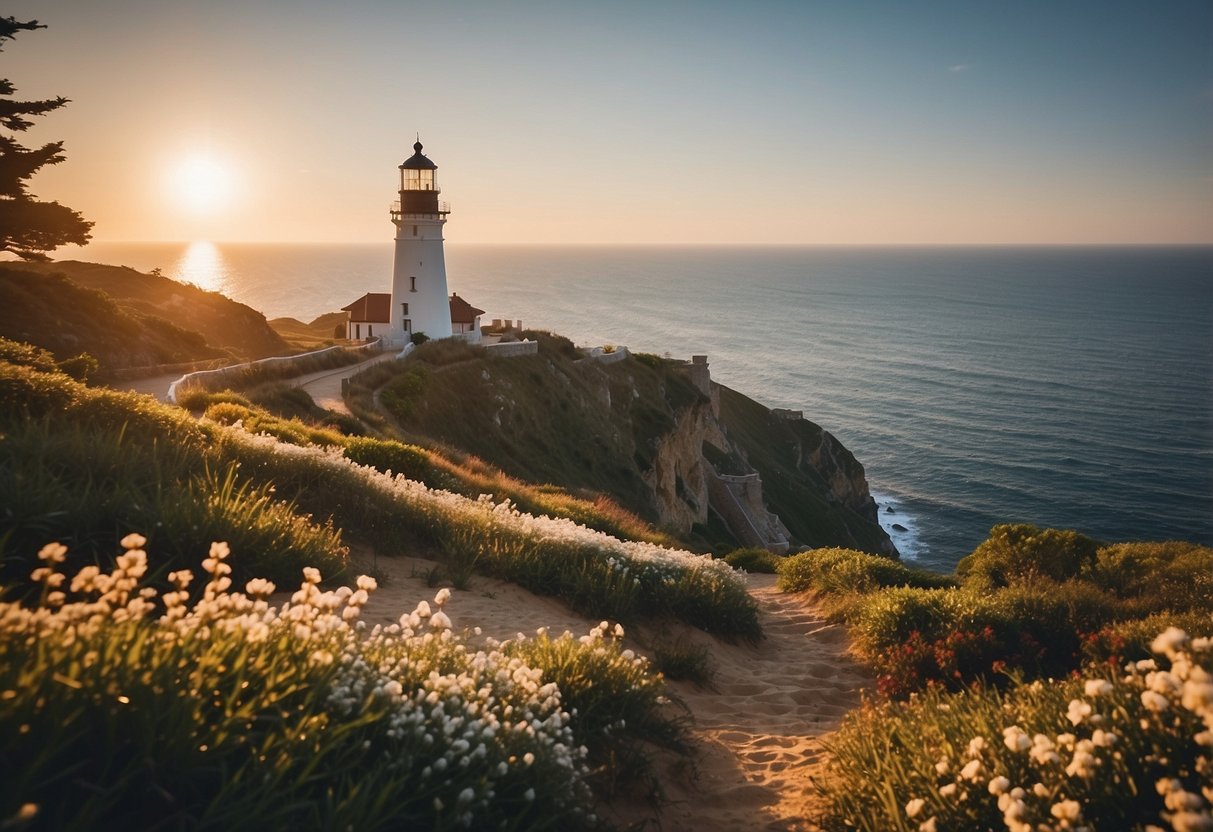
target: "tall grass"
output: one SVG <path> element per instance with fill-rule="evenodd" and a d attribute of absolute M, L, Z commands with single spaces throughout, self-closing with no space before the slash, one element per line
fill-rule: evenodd
<path fill-rule="evenodd" d="M 622 777 L 620 747 L 637 751 L 647 739 L 682 750 L 682 723 L 669 710 L 661 679 L 647 673 L 645 663 L 602 639 L 602 628 L 579 640 L 566 635 L 474 648 L 452 632 L 445 589 L 391 626 L 368 629 L 357 620 L 376 582 L 359 577 L 356 589 L 319 590 L 320 572 L 309 567 L 291 601 L 271 607 L 272 582 L 253 579 L 242 593 L 232 590 L 227 545 L 215 544 L 203 564 L 205 585 L 190 598 L 191 574 L 176 570 L 164 595 L 141 583 L 149 567 L 142 536 L 129 535 L 111 573 L 87 566 L 70 579 L 60 571 L 67 552 L 55 543 L 42 548 L 32 577 L 40 589 L 35 604 L 0 604 L 0 818 L 25 818 L 29 829 L 139 828 L 144 829 L 425 828 L 576 829 L 597 827 L 588 786 L 592 763 L 600 780 Z"/>

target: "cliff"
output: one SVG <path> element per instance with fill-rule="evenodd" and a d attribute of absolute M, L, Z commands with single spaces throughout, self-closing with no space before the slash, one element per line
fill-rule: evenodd
<path fill-rule="evenodd" d="M 455 448 L 496 465 L 513 476 L 578 492 L 583 496 L 602 493 L 688 543 L 720 550 L 739 545 L 764 546 L 780 553 L 795 545 L 844 546 L 892 556 L 897 552 L 880 527 L 861 464 L 836 439 L 809 421 L 780 419 L 760 404 L 710 381 L 706 366 L 639 355 L 608 364 L 583 356 L 565 339 L 543 333 L 528 333 L 541 341 L 538 355 L 499 359 L 466 345 L 423 348 L 401 366 L 400 376 L 384 385 L 380 399 L 408 441 Z"/>

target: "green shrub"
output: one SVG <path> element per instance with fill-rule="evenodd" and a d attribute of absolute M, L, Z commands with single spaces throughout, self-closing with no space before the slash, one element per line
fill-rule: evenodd
<path fill-rule="evenodd" d="M 96 358 L 87 353 L 82 353 L 58 362 L 58 368 L 70 377 L 78 381 L 85 382 L 91 377 L 95 376 L 99 368 L 99 363 Z"/>
<path fill-rule="evenodd" d="M 1133 601 L 1133 607 L 1143 614 L 1165 611 L 1203 610 L 1213 612 L 1213 548 L 1184 542 L 1147 543 L 1135 542 L 1109 545 L 1099 550 L 1091 580 L 1117 597 Z"/>
<path fill-rule="evenodd" d="M 950 577 L 910 567 L 888 558 L 848 549 L 828 548 L 807 551 L 783 559 L 779 566 L 779 588 L 786 592 L 797 592 L 810 589 L 827 594 L 866 593 L 885 587 L 944 588 L 955 586 L 956 582 Z"/>
<path fill-rule="evenodd" d="M 391 440 L 358 437 L 348 439 L 345 444 L 345 456 L 353 461 L 363 465 L 369 465 L 381 471 L 402 474 L 410 479 L 426 482 L 431 482 L 437 474 L 425 449 Z"/>
<path fill-rule="evenodd" d="M 777 574 L 782 558 L 765 549 L 756 547 L 734 549 L 723 558 L 731 567 L 753 573 Z"/>
<path fill-rule="evenodd" d="M 663 640 L 652 647 L 654 667 L 668 678 L 681 681 L 690 681 L 700 688 L 712 688 L 715 671 L 711 661 L 709 649 L 703 645 L 698 645 L 683 637 L 671 641 Z"/>
<path fill-rule="evenodd" d="M 398 419 L 407 420 L 412 414 L 417 402 L 421 399 L 427 384 L 427 372 L 414 367 L 396 376 L 381 388 L 380 395 L 380 402 L 385 409 Z"/>
<path fill-rule="evenodd" d="M 177 393 L 176 402 L 179 406 L 192 411 L 204 411 L 211 405 L 221 403 L 234 404 L 249 408 L 253 406 L 251 401 L 245 396 L 239 393 L 229 390 L 209 391 L 199 387 L 191 387 Z"/>
<path fill-rule="evenodd" d="M 956 573 L 962 580 L 975 586 L 1002 587 L 1014 582 L 1044 579 L 1058 581 L 1088 576 L 1094 569 L 1099 543 L 1075 531 L 1040 528 L 1027 524 L 1015 525 L 1005 524 L 993 527 L 988 538 L 958 564 Z"/>

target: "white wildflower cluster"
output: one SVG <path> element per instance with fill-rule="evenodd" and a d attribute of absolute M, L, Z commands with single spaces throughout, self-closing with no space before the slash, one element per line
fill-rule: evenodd
<path fill-rule="evenodd" d="M 927 832 L 937 824 L 973 816 L 977 802 L 994 797 L 1005 828 L 1013 832 L 1044 832 L 1054 830 L 1093 830 L 1102 800 L 1129 789 L 1149 790 L 1152 786 L 1163 799 L 1158 818 L 1176 832 L 1213 831 L 1213 674 L 1213 646 L 1208 639 L 1192 639 L 1173 626 L 1153 641 L 1152 650 L 1169 661 L 1169 669 L 1161 669 L 1155 659 L 1128 664 L 1121 679 L 1090 678 L 1083 681 L 1080 694 L 1069 700 L 1064 717 L 1073 729 L 1054 734 L 1028 732 L 1016 723 L 1002 728 L 1002 738 L 972 737 L 959 760 L 947 754 L 936 763 L 937 794 L 916 796 L 904 806 L 905 815 Z M 1168 772 L 1156 782 L 1139 783 L 1143 770 Z M 1038 696 L 1045 688 L 1035 682 L 1025 689 Z M 1150 824 L 1147 832 L 1164 832 L 1166 827 Z M 1013 720 L 1016 709 L 1008 704 L 1003 710 Z"/>
<path fill-rule="evenodd" d="M 543 671 L 508 653 L 496 642 L 474 652 L 451 630 L 452 623 L 444 608 L 452 593 L 445 588 L 390 626 L 369 628 L 358 619 L 377 583 L 371 577 L 359 577 L 355 586 L 322 591 L 319 570 L 305 567 L 302 586 L 280 607 L 268 603 L 275 584 L 262 579 L 249 581 L 244 592 L 232 592 L 227 544 L 214 543 L 202 566 L 209 580 L 192 606 L 188 589 L 193 577 L 189 571 L 174 571 L 167 577 L 173 588 L 158 598 L 155 589 L 138 586 L 148 567 L 143 536 L 129 535 L 112 573 L 85 566 L 70 582 L 70 590 L 80 598 L 69 601 L 61 588 L 69 582 L 58 570 L 67 550 L 57 543 L 44 547 L 32 576 L 43 588 L 41 606 L 0 603 L 0 637 L 6 642 L 68 647 L 116 625 L 151 626 L 169 645 L 209 645 L 218 636 L 272 653 L 275 661 L 284 656 L 314 673 L 304 684 L 322 683 L 318 696 L 327 714 L 318 725 L 365 725 L 367 762 L 396 772 L 432 797 L 432 808 L 459 827 L 482 825 L 494 816 L 494 799 L 503 784 L 519 795 L 527 784 L 543 783 L 545 796 L 572 813 L 587 800 L 585 749 L 576 743 L 556 684 L 543 682 Z M 603 640 L 606 622 L 591 633 L 591 643 Z"/>
<path fill-rule="evenodd" d="M 714 581 L 744 586 L 744 576 L 722 560 L 645 542 L 625 541 L 567 519 L 532 515 L 519 511 L 508 501 L 494 502 L 489 494 L 474 500 L 448 491 L 433 489 L 399 474 L 383 473 L 373 467 L 361 465 L 343 456 L 340 448 L 305 447 L 278 442 L 271 437 L 252 435 L 235 428 L 226 428 L 226 435 L 235 442 L 250 445 L 278 454 L 306 459 L 320 466 L 347 469 L 357 472 L 368 486 L 405 504 L 413 511 L 432 518 L 436 527 L 454 520 L 460 525 L 484 530 L 485 537 L 504 543 L 506 538 L 560 543 L 599 552 L 607 566 L 638 585 L 642 582 L 672 583 L 692 571 Z"/>

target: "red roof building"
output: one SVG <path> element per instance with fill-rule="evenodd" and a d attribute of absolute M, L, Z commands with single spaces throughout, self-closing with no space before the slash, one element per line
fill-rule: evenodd
<path fill-rule="evenodd" d="M 347 338 L 354 340 L 361 340 L 375 337 L 373 328 L 377 325 L 381 326 L 380 335 L 386 336 L 390 319 L 391 295 L 387 293 L 368 293 L 342 309 L 347 312 Z"/>

